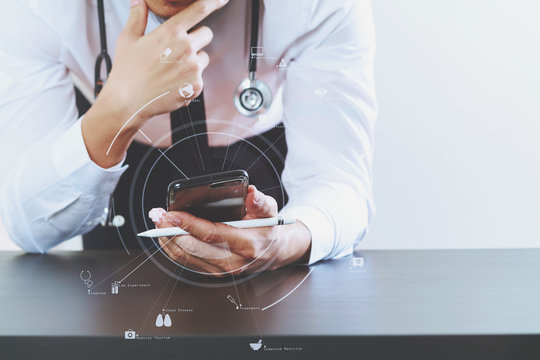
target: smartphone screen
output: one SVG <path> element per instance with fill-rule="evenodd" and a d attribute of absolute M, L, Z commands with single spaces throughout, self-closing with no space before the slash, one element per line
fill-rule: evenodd
<path fill-rule="evenodd" d="M 185 211 L 197 216 L 214 222 L 218 222 L 240 220 L 245 216 L 245 202 L 249 180 L 247 172 L 243 170 L 235 170 L 230 171 L 195 177 L 175 181 L 168 185 L 167 211 Z"/>

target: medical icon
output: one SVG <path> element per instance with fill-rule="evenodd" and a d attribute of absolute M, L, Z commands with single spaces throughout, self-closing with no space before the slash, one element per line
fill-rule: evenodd
<path fill-rule="evenodd" d="M 251 49 L 251 57 L 260 57 L 264 55 L 263 48 L 264 47 L 252 46 Z"/>
<path fill-rule="evenodd" d="M 137 335 L 135 331 L 131 329 L 129 329 L 125 331 L 124 338 L 127 339 L 135 339 Z"/>
<path fill-rule="evenodd" d="M 169 315 L 170 314 L 165 314 L 164 321 L 164 326 L 167 327 L 171 327 L 172 325 L 172 321 Z"/>
<path fill-rule="evenodd" d="M 172 322 L 171 318 L 169 314 L 166 314 L 164 315 L 160 313 L 157 317 L 155 323 L 156 327 L 160 327 L 164 326 L 166 327 L 170 327 L 172 326 Z"/>
<path fill-rule="evenodd" d="M 182 85 L 180 86 L 179 91 L 180 95 L 185 98 L 187 99 L 193 96 L 194 94 L 194 90 L 192 84 L 186 82 Z"/>
<path fill-rule="evenodd" d="M 364 259 L 363 257 L 359 257 L 353 256 L 351 260 L 351 267 L 354 268 L 363 267 L 364 265 Z"/>
<path fill-rule="evenodd" d="M 280 69 L 284 69 L 288 66 L 287 65 L 284 60 L 284 58 L 281 58 L 280 63 L 276 66 Z"/>
<path fill-rule="evenodd" d="M 262 339 L 259 339 L 257 343 L 251 343 L 249 344 L 251 349 L 255 351 L 258 351 L 262 346 Z"/>
<path fill-rule="evenodd" d="M 226 298 L 233 304 L 236 306 L 236 309 L 240 309 L 238 308 L 242 305 L 237 304 L 234 298 L 229 294 Z"/>
<path fill-rule="evenodd" d="M 316 89 L 315 89 L 313 93 L 321 98 L 327 94 L 328 94 L 328 91 L 326 89 L 322 88 L 318 88 Z"/>
<path fill-rule="evenodd" d="M 164 323 L 163 317 L 162 314 L 158 314 L 158 315 L 155 322 L 156 327 L 162 327 Z"/>
<path fill-rule="evenodd" d="M 91 279 L 91 274 L 88 270 L 84 271 L 85 270 L 81 271 L 80 276 L 81 280 L 84 282 L 87 287 L 88 288 L 92 287 L 93 283 L 90 279 Z"/>
<path fill-rule="evenodd" d="M 160 56 L 160 60 L 164 60 L 170 55 L 172 51 L 171 49 L 167 47 L 168 48 L 166 48 L 161 52 Z"/>
<path fill-rule="evenodd" d="M 119 282 L 117 281 L 113 281 L 115 282 L 111 283 L 111 294 L 118 294 L 119 288 Z"/>

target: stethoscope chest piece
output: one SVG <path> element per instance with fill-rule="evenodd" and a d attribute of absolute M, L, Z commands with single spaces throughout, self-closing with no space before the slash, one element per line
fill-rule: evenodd
<path fill-rule="evenodd" d="M 240 114 L 247 117 L 253 117 L 261 115 L 267 112 L 271 105 L 272 101 L 272 93 L 268 85 L 264 82 L 253 77 L 251 77 L 242 81 L 235 91 L 234 100 L 235 106 Z"/>
<path fill-rule="evenodd" d="M 258 53 L 254 53 L 252 49 L 259 49 L 258 34 L 259 30 L 260 0 L 252 0 L 251 17 L 251 25 L 250 54 L 248 70 L 248 78 L 242 81 L 235 91 L 234 98 L 234 104 L 240 114 L 247 117 L 255 117 L 266 113 L 270 107 L 272 102 L 272 92 L 268 85 L 263 81 L 256 78 L 257 62 Z"/>

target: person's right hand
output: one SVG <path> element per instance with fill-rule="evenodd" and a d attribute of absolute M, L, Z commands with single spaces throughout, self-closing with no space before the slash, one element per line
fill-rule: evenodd
<path fill-rule="evenodd" d="M 118 103 L 127 108 L 133 113 L 150 100 L 170 90 L 170 96 L 166 96 L 143 110 L 133 124 L 140 126 L 148 117 L 173 111 L 184 105 L 187 100 L 197 97 L 203 89 L 202 73 L 209 63 L 208 54 L 201 50 L 212 41 L 213 33 L 207 26 L 201 26 L 188 33 L 188 31 L 213 12 L 226 4 L 225 0 L 198 0 L 166 21 L 149 34 L 144 35 L 147 23 L 148 9 L 144 1 L 140 0 L 136 5 L 131 6 L 129 19 L 117 41 L 114 63 L 109 79 L 103 89 L 106 95 L 115 98 Z M 192 84 L 194 93 L 186 99 L 179 92 L 179 88 L 185 83 Z M 160 56 L 170 53 L 162 60 Z"/>
<path fill-rule="evenodd" d="M 132 1 L 129 18 L 122 32 L 118 37 L 112 71 L 96 102 L 84 117 L 82 126 L 84 140 L 90 156 L 97 164 L 106 167 L 112 166 L 121 160 L 134 135 L 148 119 L 156 115 L 170 112 L 188 104 L 190 100 L 198 96 L 203 88 L 202 73 L 209 63 L 209 56 L 202 49 L 212 41 L 213 33 L 206 25 L 191 29 L 213 12 L 226 4 L 229 0 L 198 0 L 166 21 L 150 33 L 145 35 L 148 13 L 147 4 L 142 0 Z M 187 97 L 178 90 L 190 83 L 193 89 L 193 94 Z M 146 106 L 149 101 L 169 91 L 169 93 Z M 106 157 L 105 155 L 114 138 L 114 143 Z M 126 124 L 127 120 L 136 113 L 135 117 Z M 161 55 L 169 53 L 166 57 Z"/>

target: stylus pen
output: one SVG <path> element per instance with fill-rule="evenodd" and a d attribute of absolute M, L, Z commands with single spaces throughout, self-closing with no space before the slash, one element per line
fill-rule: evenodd
<path fill-rule="evenodd" d="M 296 222 L 296 218 L 286 217 L 277 217 L 273 218 L 268 218 L 245 220 L 226 222 L 222 223 L 237 228 L 249 228 L 264 227 L 280 225 L 285 225 L 292 224 Z M 139 233 L 137 236 L 146 237 L 165 237 L 190 234 L 182 229 L 178 227 L 169 227 L 165 228 L 154 229 Z"/>

